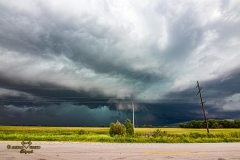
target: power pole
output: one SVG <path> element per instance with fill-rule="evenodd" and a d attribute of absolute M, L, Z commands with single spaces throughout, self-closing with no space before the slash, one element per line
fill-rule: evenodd
<path fill-rule="evenodd" d="M 209 130 L 207 121 L 206 116 L 205 110 L 204 107 L 204 103 L 206 103 L 202 101 L 202 97 L 201 92 L 202 87 L 200 87 L 198 80 L 197 82 L 197 86 L 196 87 L 198 90 L 197 96 L 199 93 L 201 102 L 202 105 L 202 108 L 204 116 L 205 121 L 208 134 L 209 134 Z"/>
<path fill-rule="evenodd" d="M 134 129 L 134 102 L 132 102 L 133 112 L 133 131 Z"/>

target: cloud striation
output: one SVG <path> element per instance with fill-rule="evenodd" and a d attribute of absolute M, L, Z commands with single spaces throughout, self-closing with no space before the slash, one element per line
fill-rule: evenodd
<path fill-rule="evenodd" d="M 109 125 L 110 121 L 123 120 L 127 117 L 131 118 L 131 102 L 135 102 L 138 120 L 140 125 L 150 123 L 156 125 L 172 124 L 190 120 L 203 118 L 200 102 L 195 88 L 197 80 L 204 88 L 203 97 L 206 102 L 207 117 L 219 119 L 240 119 L 240 88 L 239 84 L 240 76 L 240 17 L 240 2 L 215 0 L 207 2 L 195 1 L 164 1 L 160 0 L 140 1 L 135 0 L 131 1 L 86 0 L 82 1 L 73 0 L 69 1 L 45 0 L 39 0 L 33 1 L 29 0 L 18 2 L 10 0 L 8 1 L 0 1 L 0 106 L 1 113 L 0 118 L 3 124 L 22 123 L 61 125 Z M 90 120 L 86 115 L 91 113 L 98 115 L 102 114 L 106 116 L 94 116 Z M 26 116 L 30 116 L 34 120 L 27 122 Z M 81 123 L 87 119 L 88 123 Z M 68 119 L 64 122 L 61 118 Z"/>

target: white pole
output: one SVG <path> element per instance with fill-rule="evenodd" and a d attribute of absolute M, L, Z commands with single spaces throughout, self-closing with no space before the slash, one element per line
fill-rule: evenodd
<path fill-rule="evenodd" d="M 133 130 L 134 128 L 134 102 L 132 102 L 133 110 Z"/>

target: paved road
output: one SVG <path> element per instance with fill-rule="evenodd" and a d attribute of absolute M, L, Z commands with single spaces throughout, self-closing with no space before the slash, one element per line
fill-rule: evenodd
<path fill-rule="evenodd" d="M 67 142 L 39 142 L 33 141 L 30 146 L 40 146 L 40 149 L 26 149 L 30 151 L 33 150 L 33 153 L 28 154 L 20 153 L 20 149 L 12 149 L 12 146 L 22 146 L 20 141 L 18 142 L 9 141 L 7 142 L 0 142 L 0 160 L 55 160 L 57 159 L 62 160 L 69 159 L 73 160 L 77 159 L 90 160 L 136 160 L 142 159 L 147 160 L 154 160 L 165 159 L 169 160 L 173 159 L 196 160 L 240 160 L 240 143 L 218 143 L 186 144 L 126 144 L 104 143 L 89 143 Z M 11 149 L 7 149 L 7 145 L 11 145 Z M 26 143 L 26 148 L 28 145 Z"/>

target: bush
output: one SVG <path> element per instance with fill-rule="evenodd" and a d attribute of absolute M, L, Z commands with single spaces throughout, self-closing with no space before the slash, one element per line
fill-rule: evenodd
<path fill-rule="evenodd" d="M 109 133 L 111 137 L 116 136 L 114 135 L 118 135 L 122 136 L 126 133 L 126 129 L 125 126 L 118 121 L 114 124 L 115 123 L 112 123 L 110 124 L 110 128 Z"/>
<path fill-rule="evenodd" d="M 126 119 L 125 121 L 126 131 L 127 136 L 134 136 L 134 131 L 133 124 L 132 124 L 130 119 Z"/>
<path fill-rule="evenodd" d="M 133 136 L 138 138 L 142 136 L 143 134 L 139 132 L 138 132 L 134 134 L 135 135 Z"/>
<path fill-rule="evenodd" d="M 240 138 L 240 134 L 237 132 L 233 132 L 235 133 L 230 133 L 231 137 L 234 138 Z"/>
<path fill-rule="evenodd" d="M 190 132 L 189 137 L 192 138 L 197 139 L 198 138 L 202 138 L 207 137 L 205 136 L 207 135 L 196 132 Z"/>
<path fill-rule="evenodd" d="M 80 135 L 86 134 L 88 133 L 84 130 L 82 129 L 78 131 L 79 136 Z"/>
<path fill-rule="evenodd" d="M 165 136 L 167 135 L 167 132 L 165 131 L 161 131 L 160 129 L 156 129 L 158 130 L 154 131 L 152 136 L 156 138 L 157 137 L 159 137 L 162 136 L 160 137 Z"/>

